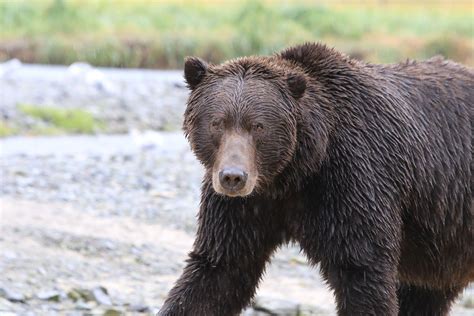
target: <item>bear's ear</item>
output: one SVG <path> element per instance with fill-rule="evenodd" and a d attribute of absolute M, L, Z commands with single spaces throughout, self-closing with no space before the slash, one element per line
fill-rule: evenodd
<path fill-rule="evenodd" d="M 208 67 L 207 63 L 200 59 L 196 57 L 186 57 L 184 65 L 184 77 L 189 88 L 192 90 L 201 82 L 205 75 Z"/>
<path fill-rule="evenodd" d="M 302 97 L 306 89 L 306 80 L 303 75 L 297 74 L 289 74 L 287 78 L 287 83 L 291 94 L 294 98 L 298 99 Z"/>

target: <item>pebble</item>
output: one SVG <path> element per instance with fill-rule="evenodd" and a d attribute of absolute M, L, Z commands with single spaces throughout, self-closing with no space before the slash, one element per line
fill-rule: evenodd
<path fill-rule="evenodd" d="M 0 315 L 3 316 L 4 314 L 7 315 L 6 313 L 14 311 L 15 309 L 14 303 L 10 302 L 9 300 L 5 299 L 2 297 L 0 297 Z M 15 313 L 14 315 L 16 315 Z"/>
<path fill-rule="evenodd" d="M 38 299 L 42 300 L 58 302 L 62 299 L 66 297 L 66 294 L 63 292 L 54 290 L 50 290 L 48 291 L 44 291 L 40 292 L 36 295 Z"/>
<path fill-rule="evenodd" d="M 109 308 L 103 312 L 103 316 L 119 316 L 124 315 L 123 311 L 118 309 Z"/>
<path fill-rule="evenodd" d="M 10 301 L 11 302 L 21 302 L 19 303 L 25 302 L 26 299 L 24 295 L 23 294 L 11 289 L 7 288 L 0 288 L 0 297 L 2 297 Z"/>
<path fill-rule="evenodd" d="M 97 303 L 101 305 L 105 305 L 109 306 L 113 305 L 111 300 L 109 296 L 108 295 L 107 290 L 103 287 L 97 287 L 92 290 L 92 294 L 94 299 Z"/>
<path fill-rule="evenodd" d="M 264 297 L 257 297 L 254 302 L 253 306 L 253 310 L 257 312 L 261 312 L 265 313 L 269 315 L 294 316 L 300 316 L 300 304 L 290 301 L 283 300 L 279 299 Z"/>
<path fill-rule="evenodd" d="M 89 301 L 93 300 L 92 295 L 92 291 L 87 289 L 77 288 L 73 288 L 67 293 L 67 297 L 71 300 L 75 302 L 78 301 Z"/>
<path fill-rule="evenodd" d="M 133 312 L 147 313 L 150 312 L 150 307 L 146 305 L 142 304 L 134 304 L 129 307 L 129 310 Z"/>
<path fill-rule="evenodd" d="M 76 303 L 75 308 L 78 310 L 91 310 L 94 306 L 95 305 L 90 302 L 89 302 L 80 301 Z"/>

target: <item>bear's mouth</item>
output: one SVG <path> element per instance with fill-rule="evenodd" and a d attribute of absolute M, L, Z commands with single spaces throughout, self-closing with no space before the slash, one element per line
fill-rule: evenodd
<path fill-rule="evenodd" d="M 234 132 L 227 135 L 222 138 L 221 143 L 212 172 L 212 180 L 213 188 L 217 193 L 231 197 L 246 196 L 252 193 L 256 185 L 257 180 L 256 159 L 255 146 L 254 146 L 250 135 L 243 134 Z"/>

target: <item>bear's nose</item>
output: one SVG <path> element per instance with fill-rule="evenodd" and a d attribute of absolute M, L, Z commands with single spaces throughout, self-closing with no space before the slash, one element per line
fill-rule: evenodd
<path fill-rule="evenodd" d="M 219 179 L 222 187 L 228 190 L 237 191 L 243 188 L 247 180 L 248 176 L 246 172 L 238 168 L 231 167 L 233 168 L 225 168 L 219 172 Z"/>

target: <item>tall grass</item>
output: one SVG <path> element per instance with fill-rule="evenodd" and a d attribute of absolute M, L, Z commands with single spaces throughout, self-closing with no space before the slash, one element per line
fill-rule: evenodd
<path fill-rule="evenodd" d="M 450 1 L 424 1 L 425 6 L 396 1 L 368 1 L 363 5 L 356 6 L 338 1 L 228 1 L 118 0 L 112 1 L 84 0 L 0 1 L 0 59 L 16 57 L 28 62 L 68 64 L 77 60 L 83 60 L 99 66 L 136 67 L 160 67 L 179 68 L 185 55 L 197 55 L 214 62 L 242 55 L 257 54 L 268 54 L 289 45 L 306 41 L 323 41 L 344 51 L 375 62 L 390 62 L 406 58 L 423 58 L 440 53 L 464 63 L 474 64 L 474 38 L 472 5 L 470 1 L 454 3 Z"/>

